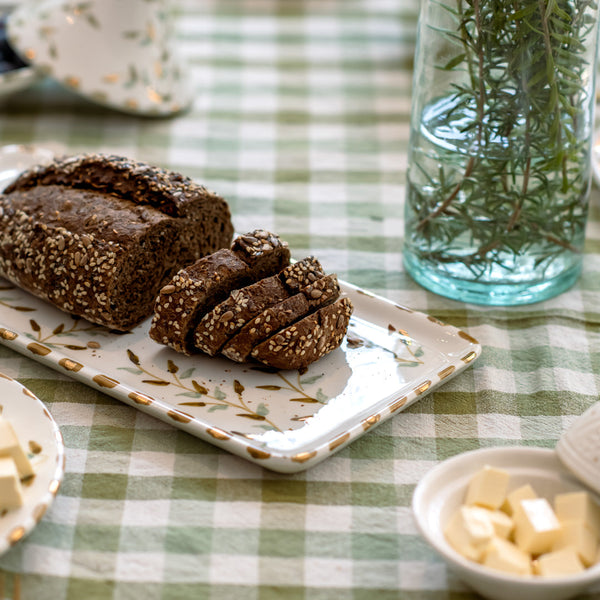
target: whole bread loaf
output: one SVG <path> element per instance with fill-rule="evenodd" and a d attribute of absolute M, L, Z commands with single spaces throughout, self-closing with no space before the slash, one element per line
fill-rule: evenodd
<path fill-rule="evenodd" d="M 149 335 L 155 340 L 185 354 L 203 352 L 211 356 L 221 355 L 236 362 L 256 361 L 277 369 L 303 369 L 340 345 L 347 331 L 353 307 L 349 299 L 342 294 L 335 274 L 325 274 L 319 262 L 313 256 L 289 265 L 290 256 L 287 245 L 271 232 L 258 230 L 235 239 L 230 250 L 220 250 L 181 270 L 161 291 L 157 299 Z M 246 253 L 252 248 L 260 250 L 249 257 Z"/>
<path fill-rule="evenodd" d="M 49 165 L 36 167 L 22 174 L 0 196 L 0 274 L 19 286 L 52 303 L 62 310 L 116 330 L 127 331 L 152 314 L 155 299 L 160 289 L 182 267 L 229 245 L 233 235 L 230 210 L 225 200 L 182 175 L 119 156 L 91 154 L 59 159 Z"/>

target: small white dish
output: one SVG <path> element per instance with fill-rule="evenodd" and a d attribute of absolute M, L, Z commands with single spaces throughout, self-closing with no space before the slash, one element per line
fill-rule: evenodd
<path fill-rule="evenodd" d="M 54 499 L 64 476 L 65 460 L 65 450 L 60 430 L 51 415 L 41 401 L 30 391 L 18 382 L 0 372 L 0 411 L 3 417 L 11 422 L 19 439 L 21 444 L 28 453 L 36 474 L 29 480 L 25 482 L 23 491 L 24 503 L 20 508 L 11 510 L 0 515 L 0 553 L 4 552 L 25 537 L 39 522 Z"/>
<path fill-rule="evenodd" d="M 556 445 L 556 452 L 559 458 L 567 469 L 574 474 L 590 488 L 600 495 L 600 401 L 588 408 L 563 434 Z"/>
<path fill-rule="evenodd" d="M 58 144 L 33 145 L 21 144 L 14 144 L 0 147 L 0 193 L 10 183 L 23 171 L 36 165 L 46 164 L 52 161 L 54 157 L 61 154 L 65 151 L 64 147 Z"/>
<path fill-rule="evenodd" d="M 25 66 L 20 68 L 13 70 L 0 73 L 0 99 L 32 86 L 36 82 L 41 79 L 41 75 L 33 67 Z"/>
<path fill-rule="evenodd" d="M 12 48 L 39 73 L 49 76 L 76 93 L 94 102 L 125 112 L 150 116 L 166 116 L 182 111 L 193 101 L 190 80 L 173 44 L 170 9 L 163 0 L 150 1 L 144 0 L 91 0 L 79 3 L 68 0 L 39 0 L 20 4 L 7 18 L 8 40 Z"/>
<path fill-rule="evenodd" d="M 418 528 L 424 537 L 464 582 L 481 595 L 492 600 L 565 600 L 592 588 L 600 592 L 600 564 L 596 564 L 579 574 L 561 577 L 514 576 L 490 569 L 464 558 L 453 549 L 446 540 L 443 531 L 450 517 L 463 502 L 468 483 L 473 475 L 487 464 L 508 471 L 511 476 L 510 490 L 530 482 L 539 495 L 551 501 L 557 493 L 581 490 L 586 487 L 563 466 L 554 450 L 529 447 L 498 447 L 477 450 L 460 454 L 441 463 L 432 469 L 421 479 L 414 492 L 412 503 L 413 512 Z"/>
<path fill-rule="evenodd" d="M 40 74 L 32 67 L 23 61 L 6 42 L 6 28 L 7 12 L 14 8 L 0 5 L 0 98 L 3 98 L 30 86 L 41 78 Z"/>

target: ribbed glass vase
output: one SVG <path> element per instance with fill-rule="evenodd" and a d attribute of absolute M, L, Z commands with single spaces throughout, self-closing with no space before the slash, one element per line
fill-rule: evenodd
<path fill-rule="evenodd" d="M 405 205 L 405 243 L 403 253 L 405 268 L 419 284 L 439 294 L 463 301 L 493 305 L 519 305 L 549 298 L 569 288 L 580 275 L 590 189 L 596 51 L 598 34 L 598 6 L 593 0 L 422 0 L 414 74 L 410 146 Z"/>

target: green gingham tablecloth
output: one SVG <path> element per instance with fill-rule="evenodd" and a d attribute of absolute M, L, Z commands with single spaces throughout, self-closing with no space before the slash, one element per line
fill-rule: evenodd
<path fill-rule="evenodd" d="M 316 467 L 294 475 L 279 475 L 229 454 L 1 346 L 0 370 L 24 384 L 44 401 L 60 427 L 66 444 L 66 475 L 53 505 L 32 533 L 0 558 L 0 596 L 14 600 L 155 599 L 411 599 L 474 599 L 418 534 L 409 507 L 416 482 L 441 459 L 479 447 L 516 444 L 551 447 L 574 419 L 597 400 L 600 383 L 600 192 L 594 188 L 583 276 L 574 288 L 551 301 L 520 308 L 488 308 L 462 304 L 425 292 L 408 277 L 401 264 L 404 189 L 412 71 L 418 0 L 189 0 L 178 2 L 177 36 L 190 66 L 196 93 L 192 110 L 176 118 L 159 120 L 132 117 L 99 108 L 44 80 L 0 104 L 1 143 L 61 143 L 71 152 L 109 150 L 182 171 L 228 198 L 238 232 L 266 226 L 288 241 L 296 258 L 312 253 L 341 278 L 464 329 L 483 344 L 483 354 L 472 367 Z"/>

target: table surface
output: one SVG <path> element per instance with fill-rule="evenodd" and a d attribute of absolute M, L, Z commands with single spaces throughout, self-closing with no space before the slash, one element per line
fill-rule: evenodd
<path fill-rule="evenodd" d="M 516 444 L 551 447 L 574 419 L 597 400 L 600 386 L 600 193 L 594 187 L 582 277 L 571 290 L 550 301 L 519 308 L 495 308 L 461 304 L 424 291 L 410 279 L 402 267 L 403 208 L 412 71 L 418 0 L 206 0 L 181 2 L 177 33 L 196 91 L 192 110 L 173 119 L 141 119 L 94 106 L 47 80 L 6 99 L 0 106 L 1 143 L 60 143 L 71 152 L 108 151 L 143 159 L 187 174 L 228 198 L 238 232 L 267 227 L 288 241 L 296 258 L 312 253 L 341 278 L 461 328 L 481 342 L 483 355 L 467 370 L 317 466 L 293 475 L 276 474 L 217 448 L 0 345 L 0 370 L 30 388 L 46 405 L 62 430 L 66 448 L 66 475 L 54 503 L 34 531 L 0 558 L 0 597 L 55 600 L 212 598 L 217 599 L 460 599 L 474 598 L 419 536 L 410 512 L 411 495 L 418 480 L 440 460 L 474 448 Z"/>

